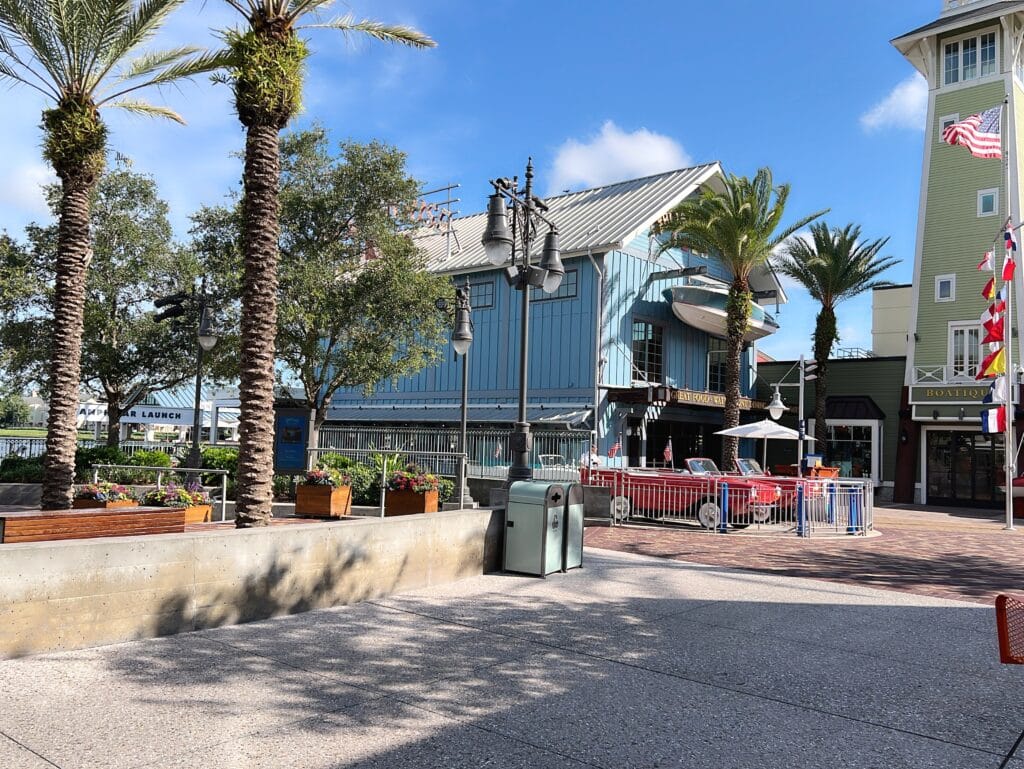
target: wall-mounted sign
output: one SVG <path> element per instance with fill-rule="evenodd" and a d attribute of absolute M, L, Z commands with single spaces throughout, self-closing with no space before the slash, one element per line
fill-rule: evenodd
<path fill-rule="evenodd" d="M 910 404 L 939 404 L 980 405 L 982 400 L 990 389 L 990 384 L 986 382 L 977 384 L 949 385 L 918 385 L 910 387 L 909 400 Z M 1017 390 L 1015 386 L 1013 400 L 1017 401 Z"/>
<path fill-rule="evenodd" d="M 184 426 L 192 426 L 194 422 L 194 408 L 174 408 L 140 405 L 127 410 L 120 419 L 120 423 L 137 424 L 150 424 Z"/>
<path fill-rule="evenodd" d="M 312 413 L 311 409 L 295 408 L 276 408 L 275 413 L 274 462 L 274 472 L 281 474 L 301 474 L 307 470 L 307 447 L 309 443 Z"/>
<path fill-rule="evenodd" d="M 726 403 L 726 396 L 721 393 L 694 391 L 683 389 L 671 390 L 672 396 L 669 401 L 671 403 L 724 408 Z M 767 403 L 763 401 L 756 401 L 742 396 L 739 400 L 740 410 L 767 409 Z"/>

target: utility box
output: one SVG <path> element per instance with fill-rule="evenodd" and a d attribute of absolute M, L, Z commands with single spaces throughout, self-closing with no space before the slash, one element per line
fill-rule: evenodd
<path fill-rule="evenodd" d="M 578 484 L 567 484 L 566 491 L 565 520 L 562 571 L 582 567 L 583 555 L 583 544 L 585 509 L 583 485 Z"/>
<path fill-rule="evenodd" d="M 544 576 L 562 569 L 566 502 L 566 487 L 561 484 L 531 481 L 520 481 L 512 484 L 509 489 L 506 511 L 503 568 L 507 571 L 540 576 Z"/>

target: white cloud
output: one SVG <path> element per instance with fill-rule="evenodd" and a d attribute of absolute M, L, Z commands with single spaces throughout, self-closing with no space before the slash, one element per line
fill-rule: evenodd
<path fill-rule="evenodd" d="M 872 132 L 886 128 L 893 128 L 923 130 L 927 114 L 928 92 L 927 81 L 918 72 L 895 86 L 886 97 L 877 103 L 860 117 L 861 126 L 865 131 Z"/>
<path fill-rule="evenodd" d="M 648 175 L 691 165 L 692 159 L 674 139 L 643 128 L 627 133 L 610 120 L 604 123 L 599 134 L 583 142 L 571 138 L 561 145 L 555 157 L 549 194 L 557 194 L 566 189 L 595 186 Z"/>
<path fill-rule="evenodd" d="M 0 205 L 13 210 L 7 213 L 26 217 L 45 218 L 50 213 L 43 191 L 44 186 L 58 182 L 50 167 L 42 162 L 37 163 L 23 163 L 8 170 L 5 174 L 6 178 L 5 183 L 0 189 Z"/>

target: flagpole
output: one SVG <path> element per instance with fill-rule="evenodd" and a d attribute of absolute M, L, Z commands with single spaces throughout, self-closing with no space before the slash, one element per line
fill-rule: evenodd
<path fill-rule="evenodd" d="M 1005 373 L 1007 389 L 1004 406 L 1005 418 L 1004 454 L 1005 458 L 1005 529 L 1014 530 L 1013 511 L 1013 483 L 1016 465 L 1014 430 L 1015 407 L 1013 390 L 1015 375 L 1013 364 L 1013 330 L 1014 326 L 1013 305 L 1013 285 L 1015 281 L 1015 267 L 1007 289 L 1006 324 L 1006 358 Z M 1007 208 L 1008 228 L 1012 226 L 1011 178 L 1009 145 L 1010 129 L 1010 116 L 1009 97 L 1004 98 L 1004 111 L 1006 115 L 1005 129 L 1002 142 L 1005 167 L 1006 185 L 1005 195 Z M 1007 256 L 1013 256 L 1012 250 L 1006 249 L 1004 243 L 1004 269 Z"/>

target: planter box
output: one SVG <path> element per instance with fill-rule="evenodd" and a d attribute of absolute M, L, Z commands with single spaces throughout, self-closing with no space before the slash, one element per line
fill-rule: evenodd
<path fill-rule="evenodd" d="M 74 499 L 72 509 L 112 509 L 119 508 L 140 507 L 140 502 L 133 500 L 109 501 L 103 502 L 92 499 Z"/>
<path fill-rule="evenodd" d="M 205 505 L 196 505 L 185 508 L 185 522 L 186 524 L 211 522 L 212 518 L 212 505 L 207 504 Z"/>
<path fill-rule="evenodd" d="M 438 494 L 437 490 L 420 493 L 408 490 L 396 491 L 388 490 L 386 494 L 385 505 L 385 516 L 405 515 L 438 512 Z"/>
<path fill-rule="evenodd" d="M 352 499 L 350 486 L 337 487 L 300 484 L 296 488 L 295 514 L 300 516 L 329 517 L 336 518 L 350 515 Z"/>

